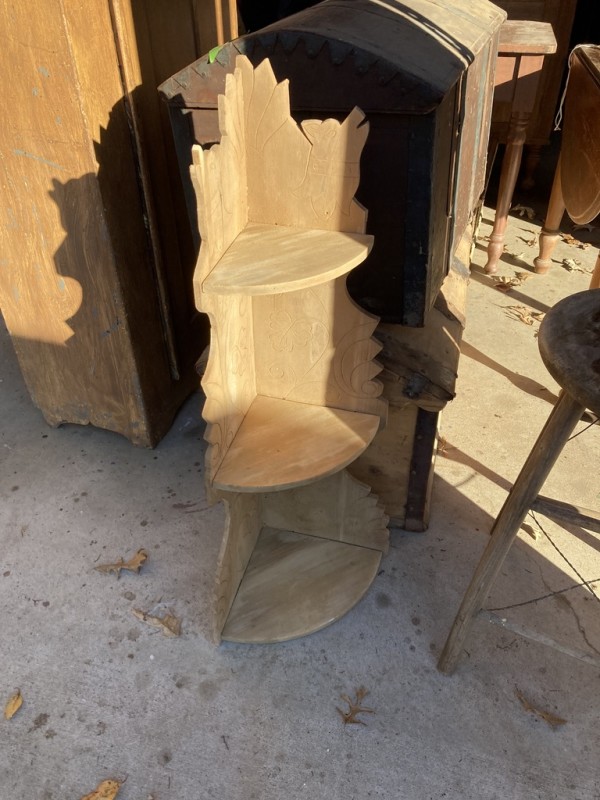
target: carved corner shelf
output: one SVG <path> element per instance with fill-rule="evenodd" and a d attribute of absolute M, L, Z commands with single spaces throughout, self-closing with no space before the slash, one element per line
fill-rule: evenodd
<path fill-rule="evenodd" d="M 274 642 L 305 635 L 332 623 L 359 601 L 373 580 L 388 542 L 387 517 L 368 487 L 343 470 L 365 450 L 385 421 L 387 409 L 376 376 L 381 369 L 374 359 L 381 347 L 371 336 L 379 320 L 354 304 L 346 289 L 346 274 L 365 259 L 374 241 L 365 232 L 366 212 L 354 198 L 359 179 L 359 159 L 369 128 L 357 107 L 343 122 L 308 120 L 298 126 L 290 116 L 288 81 L 277 83 L 268 59 L 255 68 L 241 55 L 219 101 L 220 142 L 207 150 L 194 146 L 191 174 L 198 201 L 198 222 L 202 240 L 194 281 L 196 304 L 211 320 L 211 350 L 203 382 L 206 398 L 203 415 L 207 422 L 206 474 L 210 499 L 224 501 L 228 517 L 217 569 L 213 637 L 243 642 Z"/>

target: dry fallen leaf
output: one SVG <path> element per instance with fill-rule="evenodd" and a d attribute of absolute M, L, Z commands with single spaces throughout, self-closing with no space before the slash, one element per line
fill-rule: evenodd
<path fill-rule="evenodd" d="M 178 637 L 181 633 L 181 620 L 167 611 L 162 617 L 156 616 L 138 609 L 132 609 L 132 612 L 138 619 L 147 624 L 160 629 L 163 634 L 168 637 Z"/>
<path fill-rule="evenodd" d="M 438 436 L 437 450 L 436 451 L 438 455 L 446 456 L 449 450 L 455 449 L 447 440 L 444 436 Z"/>
<path fill-rule="evenodd" d="M 515 694 L 526 711 L 535 715 L 543 720 L 553 728 L 566 724 L 567 720 L 561 718 L 553 714 L 553 713 L 542 710 L 530 703 L 519 689 L 515 688 Z"/>
<path fill-rule="evenodd" d="M 20 689 L 17 689 L 13 695 L 9 699 L 6 704 L 4 709 L 4 713 L 5 719 L 9 720 L 13 717 L 23 704 L 23 698 Z"/>
<path fill-rule="evenodd" d="M 562 260 L 562 264 L 567 270 L 571 272 L 575 271 L 579 272 L 583 272 L 587 271 L 581 268 L 581 262 L 575 259 L 566 258 Z"/>
<path fill-rule="evenodd" d="M 514 277 L 498 276 L 493 277 L 495 288 L 500 291 L 507 292 L 511 289 L 522 284 L 531 277 L 531 274 L 524 272 L 515 272 Z"/>
<path fill-rule="evenodd" d="M 581 249 L 588 249 L 591 244 L 582 242 L 574 237 L 568 233 L 561 233 L 560 235 L 562 240 L 567 244 L 571 245 L 576 246 Z"/>
<path fill-rule="evenodd" d="M 343 719 L 344 725 L 349 724 L 355 724 L 366 725 L 365 721 L 355 718 L 358 713 L 375 713 L 373 709 L 362 707 L 360 702 L 370 693 L 362 686 L 355 691 L 355 699 L 351 700 L 346 694 L 339 695 L 341 699 L 348 704 L 349 710 L 345 712 L 336 706 L 336 709 Z"/>
<path fill-rule="evenodd" d="M 121 570 L 125 570 L 138 573 L 148 557 L 147 551 L 141 547 L 130 560 L 126 562 L 122 559 L 115 563 L 100 565 L 94 568 L 96 570 L 107 574 L 114 572 L 119 579 Z"/>
<path fill-rule="evenodd" d="M 536 323 L 539 323 L 544 318 L 545 314 L 544 312 L 537 312 L 524 306 L 507 306 L 506 309 L 512 317 L 528 325 L 532 326 Z"/>
<path fill-rule="evenodd" d="M 533 208 L 517 204 L 512 207 L 511 211 L 518 213 L 522 218 L 525 214 L 529 220 L 534 219 L 535 215 L 535 212 Z"/>
<path fill-rule="evenodd" d="M 576 224 L 572 226 L 572 230 L 576 231 L 581 230 L 586 230 L 590 232 L 592 232 L 598 226 L 596 226 L 591 223 L 586 223 L 588 224 Z"/>
<path fill-rule="evenodd" d="M 101 782 L 94 791 L 82 797 L 81 800 L 114 800 L 116 797 L 124 781 L 119 781 L 115 779 L 108 779 Z"/>

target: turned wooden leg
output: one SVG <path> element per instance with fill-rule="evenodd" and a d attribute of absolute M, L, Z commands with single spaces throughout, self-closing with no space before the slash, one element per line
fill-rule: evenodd
<path fill-rule="evenodd" d="M 550 197 L 546 219 L 540 236 L 538 257 L 534 259 L 535 272 L 539 274 L 547 273 L 551 265 L 551 255 L 560 235 L 559 230 L 560 224 L 565 211 L 565 205 L 562 193 L 561 178 L 561 162 L 559 157 Z"/>
<path fill-rule="evenodd" d="M 465 594 L 438 663 L 438 670 L 449 675 L 454 671 L 475 618 L 481 609 L 523 521 L 534 500 L 537 496 L 555 462 L 584 410 L 583 406 L 563 391 L 511 490 L 492 528 L 491 537 Z"/>
<path fill-rule="evenodd" d="M 534 175 L 540 162 L 542 149 L 541 145 L 527 145 L 524 166 L 524 176 L 520 184 L 523 190 L 531 190 L 535 185 Z"/>
<path fill-rule="evenodd" d="M 596 261 L 595 266 L 590 283 L 589 288 L 591 289 L 600 288 L 600 253 L 599 253 Z"/>
<path fill-rule="evenodd" d="M 512 116 L 508 137 L 508 141 L 502 165 L 496 210 L 495 220 L 488 247 L 488 260 L 485 266 L 485 273 L 492 274 L 497 271 L 497 265 L 504 249 L 504 237 L 511 203 L 520 166 L 529 118 L 529 114 L 518 113 Z"/>

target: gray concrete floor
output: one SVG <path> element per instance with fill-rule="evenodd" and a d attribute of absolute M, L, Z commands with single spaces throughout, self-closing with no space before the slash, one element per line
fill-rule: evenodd
<path fill-rule="evenodd" d="M 426 535 L 393 531 L 391 549 L 369 594 L 345 618 L 315 635 L 277 646 L 212 645 L 206 641 L 207 611 L 223 522 L 222 508 L 205 506 L 201 465 L 204 447 L 199 394 L 189 399 L 168 436 L 154 452 L 134 448 L 120 436 L 88 427 L 48 428 L 28 398 L 6 333 L 1 336 L 1 421 L 0 596 L 1 600 L 0 705 L 19 687 L 25 704 L 11 721 L 0 720 L 0 797 L 12 800 L 77 800 L 109 777 L 124 780 L 118 800 L 279 800 L 285 799 L 384 800 L 592 800 L 599 797 L 600 606 L 590 587 L 569 588 L 585 580 L 600 583 L 599 537 L 575 527 L 567 530 L 538 517 L 546 534 L 522 532 L 488 601 L 491 608 L 519 605 L 496 613 L 598 658 L 593 664 L 479 621 L 457 672 L 450 678 L 436 672 L 436 660 L 496 513 L 549 411 L 557 390 L 537 355 L 535 329 L 512 316 L 511 305 L 543 311 L 561 297 L 587 287 L 589 272 L 569 272 L 558 263 L 548 277 L 534 276 L 505 295 L 482 272 L 484 240 L 475 251 L 458 394 L 443 416 L 443 453 L 437 460 L 431 524 Z M 569 442 L 547 484 L 546 492 L 589 507 L 600 506 L 598 426 Z M 540 222 L 512 216 L 501 274 L 530 273 L 534 248 L 528 244 Z M 183 635 L 172 640 L 135 619 L 132 609 L 170 609 L 182 619 Z M 369 689 L 367 725 L 344 726 L 335 707 L 359 686 Z M 94 570 L 95 565 L 131 555 L 142 546 L 150 555 L 140 574 L 104 575 Z M 556 730 L 522 707 L 514 691 L 518 689 L 534 705 L 568 720 Z M 555 257 L 575 257 L 590 271 L 596 251 L 562 244 Z M 485 210 L 480 236 L 489 232 L 490 209 Z"/>

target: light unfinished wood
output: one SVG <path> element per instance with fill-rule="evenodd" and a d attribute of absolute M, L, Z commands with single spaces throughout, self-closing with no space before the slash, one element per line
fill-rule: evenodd
<path fill-rule="evenodd" d="M 373 238 L 364 234 L 366 211 L 353 199 L 359 177 L 358 162 L 368 128 L 358 108 L 345 120 L 307 121 L 300 128 L 290 116 L 288 82 L 277 84 L 268 60 L 253 70 L 248 60 L 240 56 L 219 100 L 220 143 L 205 151 L 195 146 L 191 174 L 198 201 L 198 221 L 202 242 L 194 278 L 196 305 L 209 315 L 213 335 L 203 385 L 207 397 L 203 413 L 207 426 L 206 475 L 210 500 L 222 499 L 228 509 L 226 530 L 217 567 L 213 639 L 219 641 L 220 634 L 241 641 L 279 641 L 316 630 L 344 613 L 360 598 L 375 575 L 381 552 L 387 548 L 387 518 L 369 488 L 341 471 L 365 450 L 385 420 L 387 407 L 376 376 L 382 368 L 373 360 L 381 347 L 371 336 L 379 320 L 353 304 L 346 288 L 345 275 L 368 255 Z M 280 600 L 278 586 L 290 588 L 290 568 L 295 579 L 294 600 Z M 260 530 L 271 523 L 282 529 L 258 537 Z"/>
<path fill-rule="evenodd" d="M 368 485 L 354 478 L 345 470 L 328 478 L 300 488 L 261 495 L 261 506 L 262 520 L 266 526 L 367 547 L 387 553 L 389 543 L 388 519 L 381 504 Z"/>
<path fill-rule="evenodd" d="M 364 234 L 366 211 L 352 198 L 359 181 L 358 161 L 368 130 L 363 114 L 356 108 L 345 121 L 306 121 L 301 129 L 290 116 L 288 82 L 277 83 L 267 59 L 254 71 L 247 58 L 239 56 L 234 73 L 227 76 L 225 94 L 219 97 L 220 143 L 207 150 L 194 146 L 191 175 L 198 201 L 198 222 L 202 240 L 194 281 L 197 306 L 210 316 L 212 333 L 211 350 L 203 385 L 207 395 L 204 416 L 207 421 L 207 475 L 210 486 L 256 394 L 376 414 L 385 421 L 386 405 L 380 396 L 382 385 L 373 378 L 381 369 L 373 359 L 380 347 L 371 337 L 378 320 L 352 303 L 342 278 L 307 289 L 297 289 L 302 262 L 311 275 L 310 257 L 314 250 L 306 241 L 341 238 L 335 254 L 356 247 L 355 234 Z M 258 260 L 261 239 L 242 232 L 254 224 L 305 228 L 290 268 L 290 286 L 281 287 L 290 257 L 284 252 L 275 284 L 261 284 L 261 292 L 271 288 L 279 293 L 254 295 L 251 287 L 239 285 L 244 260 L 251 265 Z M 216 294 L 213 287 L 225 284 L 218 276 L 233 267 L 233 295 Z M 357 252 L 343 256 L 345 273 L 360 259 Z M 208 291 L 214 270 L 225 259 L 225 267 L 219 267 L 212 290 Z M 237 254 L 233 265 L 226 260 L 232 244 Z M 368 238 L 358 247 L 366 257 Z M 235 486 L 226 482 L 214 484 L 220 488 Z M 332 275 L 341 271 L 337 260 Z"/>
<path fill-rule="evenodd" d="M 260 295 L 294 291 L 311 287 L 343 275 L 366 258 L 372 246 L 373 237 L 362 234 L 350 234 L 345 232 L 295 228 L 285 226 L 249 223 L 240 233 L 202 285 L 205 293 Z"/>
<path fill-rule="evenodd" d="M 229 494 L 225 503 L 226 519 L 225 530 L 220 550 L 216 575 L 214 599 L 213 624 L 211 638 L 215 644 L 219 644 L 222 630 L 245 572 L 262 527 L 259 496 L 250 494 Z"/>
<path fill-rule="evenodd" d="M 256 395 L 256 384 L 254 358 L 252 298 L 242 296 L 226 297 L 215 295 L 206 297 L 204 309 L 208 314 L 211 322 L 211 340 L 209 357 L 202 383 L 206 396 L 203 415 L 208 422 L 205 437 L 209 444 L 205 457 L 208 493 L 212 492 L 212 480 Z"/>
<path fill-rule="evenodd" d="M 345 278 L 339 278 L 304 291 L 253 298 L 255 351 L 260 354 L 255 366 L 257 392 L 263 395 L 379 415 L 382 426 L 387 418 L 387 401 L 381 397 L 383 384 L 376 378 L 382 367 L 375 359 L 382 346 L 372 335 L 379 320 L 356 306 L 348 295 Z"/>
<path fill-rule="evenodd" d="M 379 427 L 379 418 L 375 416 L 273 398 L 257 396 L 250 407 L 212 482 L 215 489 L 248 492 L 284 489 L 306 484 L 340 471 L 360 455 L 372 440 Z"/>
<path fill-rule="evenodd" d="M 222 635 L 224 640 L 248 643 L 280 642 L 320 630 L 338 619 L 350 610 L 364 595 L 377 573 L 382 554 L 375 550 L 290 532 L 265 528 L 261 533 L 236 597 Z"/>

